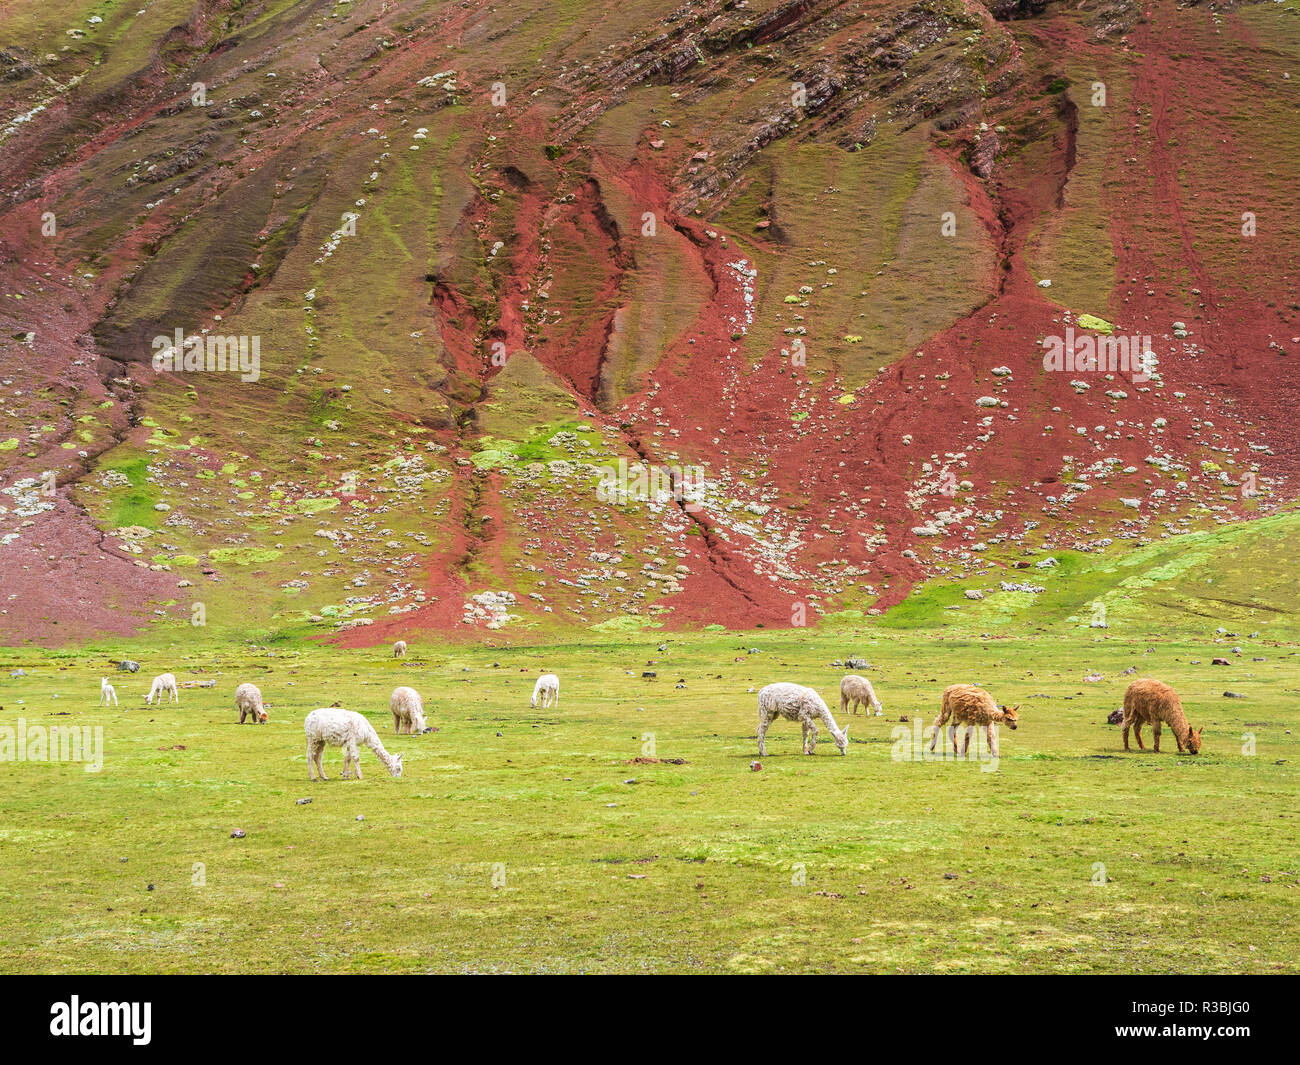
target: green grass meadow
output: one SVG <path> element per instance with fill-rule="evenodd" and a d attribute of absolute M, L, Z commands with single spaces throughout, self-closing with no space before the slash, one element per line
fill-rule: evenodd
<path fill-rule="evenodd" d="M 136 676 L 111 672 L 118 650 L 0 651 L 1 724 L 103 726 L 103 770 L 68 762 L 1 762 L 0 969 L 7 972 L 1294 972 L 1298 967 L 1295 737 L 1300 681 L 1295 645 L 1270 638 L 1051 636 L 980 639 L 933 632 L 703 632 L 497 648 L 416 640 L 404 662 L 387 651 L 151 644 Z M 801 756 L 798 726 L 778 721 L 756 772 L 755 689 L 780 678 L 814 685 L 838 709 L 839 658 L 865 655 L 886 715 L 852 718 L 846 758 L 824 732 L 814 757 Z M 931 723 L 945 683 L 976 681 L 1022 711 L 1019 731 L 1002 731 L 999 762 L 918 759 L 913 722 Z M 1129 669 L 1174 683 L 1205 742 L 1200 757 L 1179 756 L 1168 729 L 1162 753 L 1127 753 L 1105 715 L 1120 704 Z M 341 781 L 341 752 L 326 751 L 327 783 L 308 782 L 302 721 L 308 710 L 337 701 L 367 714 L 406 770 L 395 780 L 363 749 L 364 781 Z M 434 733 L 395 737 L 386 703 L 398 683 L 419 689 Z M 271 707 L 267 726 L 238 725 L 232 690 L 244 679 L 258 683 Z M 162 670 L 215 688 L 182 688 L 179 705 L 146 708 L 141 694 Z M 530 710 L 532 679 L 545 669 L 562 676 L 558 709 Z M 96 708 L 100 675 L 117 684 L 120 707 Z"/>

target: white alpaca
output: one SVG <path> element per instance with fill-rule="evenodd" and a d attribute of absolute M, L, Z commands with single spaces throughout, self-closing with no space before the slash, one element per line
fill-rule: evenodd
<path fill-rule="evenodd" d="M 875 710 L 875 716 L 882 716 L 883 710 L 871 684 L 867 679 L 858 675 L 847 675 L 842 679 L 840 687 L 842 713 L 850 712 L 850 704 L 852 704 L 852 713 L 856 713 L 860 705 Z"/>
<path fill-rule="evenodd" d="M 110 705 L 110 699 L 112 705 L 118 705 L 118 702 L 113 685 L 109 684 L 106 678 L 101 678 L 101 694 L 100 705 L 106 706 Z"/>
<path fill-rule="evenodd" d="M 423 733 L 426 727 L 421 696 L 412 688 L 403 686 L 395 689 L 390 698 L 390 709 L 394 718 L 395 730 L 398 734 L 416 734 Z"/>
<path fill-rule="evenodd" d="M 307 715 L 304 724 L 307 741 L 307 753 L 309 764 L 309 780 L 327 780 L 320 762 L 322 752 L 327 745 L 343 747 L 344 751 L 344 764 L 343 779 L 349 779 L 350 767 L 355 767 L 357 780 L 363 779 L 359 764 L 359 745 L 368 746 L 385 766 L 393 777 L 400 777 L 402 770 L 402 755 L 387 752 L 370 722 L 361 713 L 341 708 L 315 709 Z"/>
<path fill-rule="evenodd" d="M 242 683 L 236 688 L 235 697 L 236 708 L 239 712 L 239 723 L 243 724 L 247 717 L 251 717 L 255 723 L 265 723 L 269 716 L 265 707 L 260 689 L 250 683 Z"/>
<path fill-rule="evenodd" d="M 165 673 L 158 676 L 153 680 L 150 692 L 145 696 L 147 704 L 152 705 L 154 698 L 158 697 L 161 706 L 163 693 L 170 693 L 172 702 L 179 703 L 177 683 L 174 675 L 170 673 Z"/>
<path fill-rule="evenodd" d="M 820 720 L 827 725 L 841 754 L 847 754 L 847 726 L 842 732 L 837 726 L 826 704 L 815 690 L 791 683 L 774 683 L 763 688 L 758 694 L 758 748 L 760 756 L 766 756 L 765 736 L 771 722 L 779 717 L 799 721 L 803 730 L 803 750 L 806 755 L 814 754 L 817 737 L 816 721 Z"/>
<path fill-rule="evenodd" d="M 537 708 L 540 702 L 542 708 L 554 707 L 558 705 L 558 693 L 559 681 L 557 676 L 551 672 L 540 676 L 536 683 L 530 703 L 530 707 Z"/>
<path fill-rule="evenodd" d="M 398 639 L 393 646 L 393 657 L 405 657 L 407 652 L 407 642 Z"/>

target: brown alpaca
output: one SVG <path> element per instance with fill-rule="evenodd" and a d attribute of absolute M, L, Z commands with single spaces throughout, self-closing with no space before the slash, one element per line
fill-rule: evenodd
<path fill-rule="evenodd" d="M 1180 754 L 1186 748 L 1187 752 L 1194 755 L 1200 753 L 1202 729 L 1192 730 L 1183 711 L 1179 697 L 1172 687 L 1155 679 L 1141 679 L 1133 682 L 1127 689 L 1124 697 L 1122 727 L 1125 751 L 1129 750 L 1129 730 L 1133 727 L 1140 750 L 1145 750 L 1140 729 L 1144 723 L 1151 723 L 1154 753 L 1158 753 L 1162 723 L 1167 723 L 1174 733 Z"/>
<path fill-rule="evenodd" d="M 1018 707 L 999 706 L 988 693 L 974 685 L 956 684 L 946 688 L 943 694 L 941 712 L 934 722 L 930 751 L 934 749 L 944 723 L 951 719 L 953 723 L 949 730 L 955 754 L 965 755 L 968 750 L 972 731 L 975 726 L 984 725 L 990 755 L 998 757 L 998 750 L 994 728 L 995 724 L 1005 724 L 1014 731 L 1018 727 Z M 965 726 L 964 745 L 959 753 L 957 744 L 957 731 L 959 726 Z"/>

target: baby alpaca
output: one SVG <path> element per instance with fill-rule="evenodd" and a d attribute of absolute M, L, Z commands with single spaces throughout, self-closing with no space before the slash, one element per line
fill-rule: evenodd
<path fill-rule="evenodd" d="M 1014 731 L 1018 724 L 1018 705 L 1010 708 L 996 704 L 991 695 L 974 685 L 956 684 L 946 688 L 943 694 L 941 712 L 934 722 L 930 750 L 933 751 L 943 725 L 951 718 L 953 723 L 949 730 L 954 753 L 964 756 L 968 751 L 972 732 L 975 726 L 984 725 L 989 752 L 994 757 L 998 756 L 995 724 L 1005 724 Z M 963 748 L 959 752 L 957 742 L 957 728 L 965 725 Z"/>
<path fill-rule="evenodd" d="M 868 713 L 874 709 L 876 716 L 882 716 L 883 712 L 882 706 L 875 694 L 872 686 L 867 679 L 858 675 L 847 675 L 842 679 L 840 687 L 842 713 L 850 712 L 856 713 L 859 706 L 866 707 Z"/>
<path fill-rule="evenodd" d="M 113 685 L 109 684 L 106 678 L 101 678 L 101 694 L 100 705 L 106 706 L 110 705 L 110 699 L 113 706 L 118 704 L 118 702 Z"/>
<path fill-rule="evenodd" d="M 1129 685 L 1124 697 L 1122 726 L 1125 751 L 1129 750 L 1129 727 L 1134 729 L 1139 749 L 1145 750 L 1141 733 L 1142 724 L 1150 723 L 1152 727 L 1154 753 L 1158 753 L 1162 723 L 1167 723 L 1174 732 L 1179 753 L 1185 749 L 1194 756 L 1200 752 L 1202 729 L 1192 730 L 1184 714 L 1179 697 L 1171 686 L 1154 679 L 1140 679 Z"/>
<path fill-rule="evenodd" d="M 541 708 L 554 707 L 558 705 L 558 693 L 559 681 L 557 676 L 551 672 L 540 676 L 536 683 L 530 703 L 530 707 L 537 708 L 540 700 Z"/>
<path fill-rule="evenodd" d="M 398 639 L 393 646 L 393 657 L 405 657 L 407 652 L 407 642 Z"/>
<path fill-rule="evenodd" d="M 310 780 L 327 780 L 320 759 L 326 745 L 343 747 L 344 751 L 344 764 L 343 779 L 349 779 L 350 767 L 355 767 L 357 780 L 363 779 L 359 764 L 359 745 L 368 746 L 385 766 L 393 777 L 400 777 L 402 770 L 402 754 L 391 755 L 384 748 L 374 728 L 361 713 L 341 708 L 320 708 L 308 713 L 304 723 L 306 736 Z"/>
<path fill-rule="evenodd" d="M 251 716 L 255 723 L 265 723 L 269 717 L 263 701 L 262 694 L 256 686 L 250 683 L 242 683 L 236 688 L 235 695 L 236 708 L 239 712 L 239 723 L 243 724 L 247 717 Z"/>
<path fill-rule="evenodd" d="M 772 721 L 779 717 L 800 722 L 803 730 L 803 752 L 809 756 L 814 753 L 818 733 L 815 722 L 819 720 L 827 725 L 841 754 L 847 754 L 847 726 L 842 732 L 837 726 L 826 704 L 815 690 L 795 684 L 782 682 L 767 685 L 758 693 L 758 750 L 760 756 L 766 756 L 765 735 Z"/>
<path fill-rule="evenodd" d="M 146 696 L 146 702 L 152 706 L 154 698 L 158 697 L 161 706 L 163 692 L 170 692 L 172 702 L 178 703 L 177 681 L 174 675 L 170 673 L 165 673 L 158 676 L 153 680 L 150 692 Z"/>
<path fill-rule="evenodd" d="M 394 689 L 390 699 L 390 709 L 394 718 L 395 730 L 398 734 L 422 734 L 426 728 L 421 696 L 412 688 L 403 686 Z"/>

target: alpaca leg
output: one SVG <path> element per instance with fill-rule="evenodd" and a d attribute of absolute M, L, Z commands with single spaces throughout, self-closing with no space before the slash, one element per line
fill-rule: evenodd
<path fill-rule="evenodd" d="M 938 739 L 941 734 L 944 720 L 944 715 L 940 714 L 933 723 L 932 730 L 932 738 L 929 750 L 933 753 Z"/>
<path fill-rule="evenodd" d="M 954 722 L 948 729 L 949 738 L 951 742 L 955 757 L 959 752 L 958 747 L 958 742 L 957 738 L 959 726 Z"/>
<path fill-rule="evenodd" d="M 1145 746 L 1142 737 L 1142 725 L 1143 723 L 1141 719 L 1136 719 L 1134 723 L 1134 734 L 1140 751 L 1145 751 Z"/>
<path fill-rule="evenodd" d="M 988 752 L 993 757 L 998 757 L 998 751 L 995 731 L 994 727 L 991 723 L 986 726 L 986 739 Z"/>
<path fill-rule="evenodd" d="M 841 696 L 841 701 L 840 705 L 841 709 L 841 714 L 851 713 L 850 706 L 850 700 L 842 691 Z"/>
<path fill-rule="evenodd" d="M 974 729 L 973 724 L 967 724 L 964 729 L 962 735 L 962 748 L 961 755 L 964 760 L 967 757 Z"/>
<path fill-rule="evenodd" d="M 766 757 L 765 736 L 769 725 L 769 721 L 764 713 L 760 710 L 759 714 L 757 735 L 758 741 L 758 752 L 760 757 Z"/>
<path fill-rule="evenodd" d="M 1122 721 L 1123 746 L 1125 751 L 1130 751 L 1129 741 L 1130 729 L 1132 725 L 1132 721 L 1129 717 L 1125 716 Z"/>
<path fill-rule="evenodd" d="M 319 779 L 323 781 L 328 779 L 325 775 L 322 760 L 323 752 L 326 745 L 321 741 L 316 744 L 314 757 Z"/>
<path fill-rule="evenodd" d="M 814 755 L 818 735 L 818 731 L 814 723 L 810 721 L 807 723 L 808 737 L 806 754 L 810 755 Z"/>
<path fill-rule="evenodd" d="M 1161 731 L 1161 722 L 1157 720 L 1152 723 L 1152 729 L 1153 747 L 1154 753 L 1159 753 L 1159 746 Z"/>

